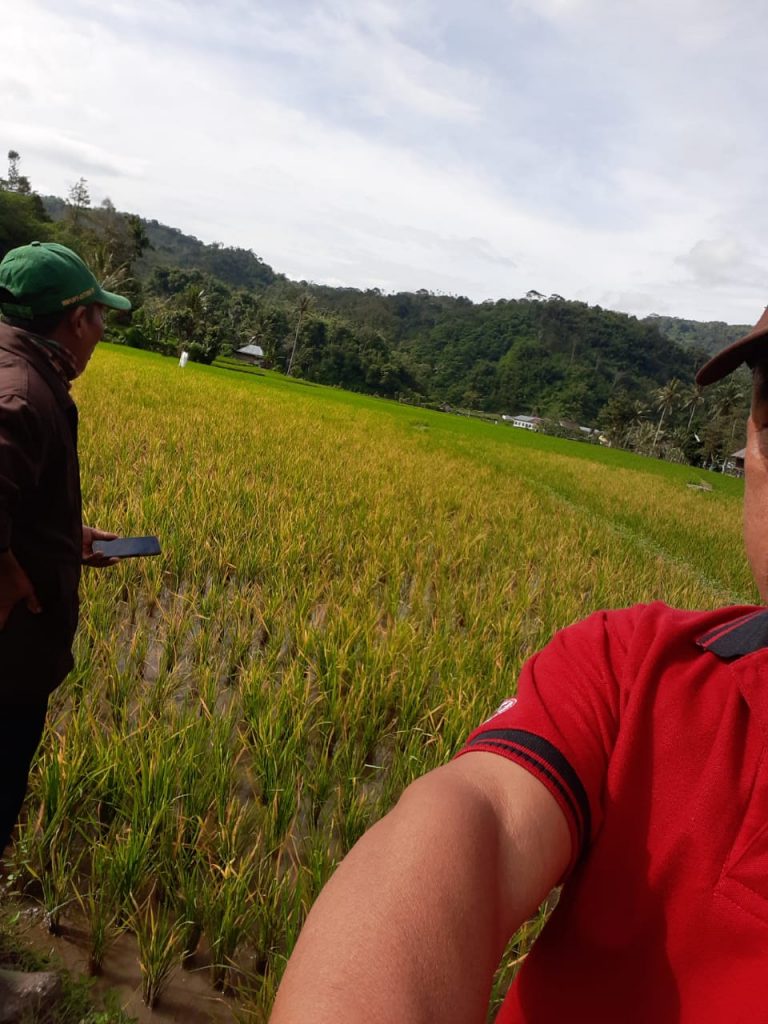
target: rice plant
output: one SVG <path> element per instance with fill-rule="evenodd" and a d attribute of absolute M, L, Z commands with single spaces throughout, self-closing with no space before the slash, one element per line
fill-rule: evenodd
<path fill-rule="evenodd" d="M 211 952 L 213 984 L 238 991 L 242 1019 L 262 1020 L 310 904 L 336 864 L 365 828 L 388 810 L 411 779 L 451 758 L 469 731 L 514 691 L 520 665 L 559 629 L 593 609 L 655 599 L 696 608 L 754 599 L 749 572 L 740 550 L 739 483 L 711 474 L 711 493 L 686 486 L 699 472 L 420 409 L 417 430 L 409 407 L 305 385 L 267 373 L 257 379 L 191 364 L 183 372 L 163 358 L 104 345 L 75 389 L 82 420 L 81 456 L 86 520 L 124 535 L 159 534 L 164 555 L 84 575 L 75 671 L 55 695 L 12 857 L 16 885 L 43 902 L 53 928 L 78 915 L 90 931 L 90 970 L 98 972 L 117 933 L 129 928 L 139 943 L 147 1002 L 157 998 L 175 963 L 192 964 L 200 941 Z M 541 919 L 516 936 L 499 976 L 505 984 L 536 935 Z"/>
<path fill-rule="evenodd" d="M 134 899 L 134 911 L 129 920 L 137 943 L 143 1002 L 151 1009 L 156 1006 L 173 970 L 179 962 L 181 930 L 179 924 L 168 910 L 157 903 L 152 892 L 141 905 Z"/>

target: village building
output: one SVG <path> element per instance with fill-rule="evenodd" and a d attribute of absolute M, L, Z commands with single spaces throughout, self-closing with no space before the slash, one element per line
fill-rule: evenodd
<path fill-rule="evenodd" d="M 233 352 L 233 357 L 250 364 L 255 365 L 261 365 L 264 360 L 264 353 L 262 348 L 255 344 L 248 344 Z"/>
<path fill-rule="evenodd" d="M 745 447 L 728 456 L 725 461 L 723 467 L 723 473 L 727 473 L 737 477 L 743 477 L 744 473 L 744 469 Z"/>
<path fill-rule="evenodd" d="M 536 416 L 520 415 L 514 416 L 506 415 L 502 415 L 502 421 L 509 423 L 514 427 L 534 431 L 538 431 L 541 427 L 542 422 L 541 418 Z"/>

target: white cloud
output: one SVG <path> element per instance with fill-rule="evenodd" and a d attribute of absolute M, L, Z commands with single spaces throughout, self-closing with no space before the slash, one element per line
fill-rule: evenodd
<path fill-rule="evenodd" d="M 733 285 L 749 288 L 765 288 L 768 281 L 768 263 L 764 256 L 761 260 L 759 252 L 738 237 L 722 237 L 714 239 L 703 239 L 696 242 L 689 252 L 678 258 L 678 263 L 690 273 L 695 283 L 704 287 L 717 287 Z"/>
<path fill-rule="evenodd" d="M 510 9 L 515 13 L 528 13 L 544 19 L 557 22 L 563 20 L 569 20 L 577 16 L 582 17 L 596 6 L 595 0 L 534 0 L 511 0 Z"/>
<path fill-rule="evenodd" d="M 131 155 L 116 153 L 112 150 L 89 142 L 67 131 L 58 130 L 50 125 L 38 125 L 33 123 L 5 122 L 7 138 L 14 140 L 14 147 L 22 150 L 27 159 L 38 157 L 55 161 L 68 171 L 73 181 L 82 176 L 106 176 L 113 178 L 142 174 L 147 162 Z"/>
<path fill-rule="evenodd" d="M 22 152 L 22 168 L 39 190 L 61 194 L 81 175 L 88 177 L 95 202 L 109 194 L 118 207 L 155 217 L 205 239 L 251 247 L 277 269 L 298 277 L 396 289 L 428 287 L 478 298 L 521 295 L 531 287 L 643 313 L 655 311 L 747 322 L 764 301 L 765 167 L 762 123 L 767 91 L 760 72 L 768 27 L 755 0 L 642 0 L 492 0 L 468 8 L 454 0 L 363 0 L 352 7 L 346 0 L 181 1 L 73 0 L 64 10 L 50 0 L 27 0 L 7 22 L 0 40 L 0 89 L 4 98 L 3 143 Z"/>

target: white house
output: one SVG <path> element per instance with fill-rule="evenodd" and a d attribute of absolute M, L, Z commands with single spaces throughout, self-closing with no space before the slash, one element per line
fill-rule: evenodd
<path fill-rule="evenodd" d="M 519 415 L 516 416 L 502 415 L 502 420 L 510 424 L 514 427 L 535 431 L 540 430 L 541 419 L 535 416 Z"/>

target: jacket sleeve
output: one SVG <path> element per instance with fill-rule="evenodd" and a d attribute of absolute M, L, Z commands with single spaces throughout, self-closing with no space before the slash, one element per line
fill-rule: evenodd
<path fill-rule="evenodd" d="M 6 551 L 12 546 L 13 522 L 25 494 L 39 482 L 44 456 L 45 438 L 39 417 L 26 399 L 16 393 L 0 394 L 0 551 Z"/>
<path fill-rule="evenodd" d="M 602 821 L 604 788 L 609 760 L 617 735 L 621 702 L 621 678 L 626 649 L 622 636 L 631 625 L 633 611 L 600 612 L 556 634 L 550 643 L 523 666 L 515 696 L 506 699 L 496 713 L 472 732 L 458 757 L 474 751 L 492 752 L 525 767 L 545 785 L 561 807 L 569 826 L 573 850 L 569 872 L 591 843 Z"/>

